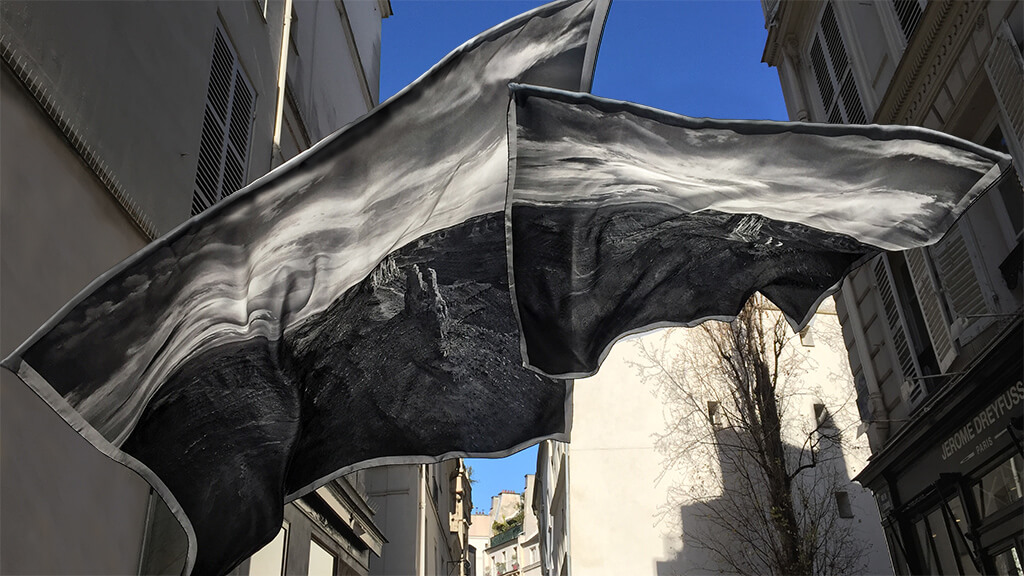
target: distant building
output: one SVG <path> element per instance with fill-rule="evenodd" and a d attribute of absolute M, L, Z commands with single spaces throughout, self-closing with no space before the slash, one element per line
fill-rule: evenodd
<path fill-rule="evenodd" d="M 401 465 L 377 467 L 365 471 L 369 501 L 376 511 L 375 520 L 387 540 L 379 557 L 371 557 L 369 574 L 376 576 L 468 576 L 473 568 L 473 560 L 470 554 L 470 519 L 472 508 L 472 495 L 467 470 L 462 459 L 453 459 L 430 465 Z"/>
<path fill-rule="evenodd" d="M 492 508 L 489 516 L 478 515 L 479 521 L 489 521 L 489 539 L 483 552 L 483 576 L 528 576 L 541 574 L 541 562 L 538 525 L 538 520 L 530 503 L 534 500 L 535 475 L 530 474 L 525 476 L 525 489 L 523 493 L 504 491 L 500 494 L 492 497 Z"/>
<path fill-rule="evenodd" d="M 485 550 L 489 543 L 492 530 L 491 531 L 492 522 L 489 514 L 472 514 L 470 527 L 469 538 L 473 568 L 472 574 L 475 576 L 483 576 L 485 573 Z"/>
<path fill-rule="evenodd" d="M 283 526 L 275 539 L 235 569 L 232 574 L 239 576 L 290 575 L 326 576 L 368 574 L 371 559 L 381 556 L 385 538 L 375 521 L 374 511 L 369 504 L 364 481 L 367 471 L 361 471 L 335 480 L 286 506 Z M 144 561 L 142 574 L 171 573 Z"/>
<path fill-rule="evenodd" d="M 1022 351 L 1024 344 L 1021 327 L 1024 203 L 1019 174 L 1024 173 L 1024 57 L 1024 5 L 1019 1 L 945 1 L 903 0 L 860 2 L 763 0 L 768 36 L 763 61 L 777 68 L 791 119 L 817 122 L 903 124 L 936 129 L 1010 154 L 1018 173 L 979 199 L 940 242 L 927 248 L 879 256 L 847 277 L 836 299 L 857 393 L 860 418 L 872 450 L 871 462 L 854 478 L 872 490 L 882 515 L 892 559 L 899 574 L 1024 574 L 1024 484 Z"/>
<path fill-rule="evenodd" d="M 0 111 L 0 194 L 0 268 L 0 356 L 6 356 L 90 281 L 152 240 L 373 108 L 378 101 L 381 20 L 392 13 L 388 0 L 210 0 L 198 2 L 44 2 L 11 0 L 0 3 Z M 179 571 L 185 555 L 183 532 L 142 478 L 98 452 L 10 373 L 3 371 L 0 410 L 0 573 L 121 574 Z M 266 574 L 367 573 L 369 556 L 379 552 L 382 541 L 356 475 L 332 483 L 286 507 L 282 541 L 234 571 L 245 575 L 253 563 L 268 561 Z"/>
<path fill-rule="evenodd" d="M 724 494 L 696 497 L 685 489 L 708 478 L 718 479 L 712 485 L 728 491 L 733 486 L 726 448 L 731 429 L 726 422 L 715 423 L 718 457 L 692 467 L 668 465 L 671 455 L 658 445 L 657 438 L 670 433 L 676 424 L 665 405 L 666 399 L 654 382 L 640 377 L 635 363 L 644 362 L 637 346 L 665 346 L 669 350 L 691 348 L 698 330 L 672 329 L 622 341 L 614 346 L 596 376 L 576 381 L 573 387 L 573 426 L 571 443 L 542 442 L 538 455 L 537 485 L 533 505 L 538 517 L 544 576 L 646 574 L 731 573 L 730 569 L 689 536 L 707 528 L 701 506 L 717 506 L 716 498 L 728 498 Z M 842 337 L 832 300 L 825 301 L 815 316 L 808 332 L 791 335 L 787 348 L 797 369 L 786 382 L 784 442 L 797 448 L 824 428 L 834 428 L 843 441 L 838 445 L 822 443 L 822 450 L 832 450 L 832 457 L 817 464 L 835 475 L 836 481 L 827 488 L 835 493 L 819 495 L 820 506 L 831 506 L 841 527 L 851 532 L 855 546 L 863 552 L 861 574 L 892 574 L 877 510 L 868 492 L 850 479 L 864 468 L 868 452 L 866 438 L 856 438 L 857 413 L 848 365 L 842 351 Z M 721 541 L 742 551 L 744 541 L 725 534 Z M 715 411 L 714 398 L 697 399 Z"/>
<path fill-rule="evenodd" d="M 531 506 L 538 519 L 538 539 L 542 576 L 567 576 L 569 564 L 568 487 L 568 444 L 552 440 L 547 440 L 540 443 L 538 450 L 535 487 Z"/>

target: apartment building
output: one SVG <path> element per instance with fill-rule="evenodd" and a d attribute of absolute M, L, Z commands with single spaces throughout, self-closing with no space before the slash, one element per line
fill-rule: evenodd
<path fill-rule="evenodd" d="M 538 452 L 534 496 L 531 505 L 538 520 L 538 548 L 543 576 L 567 576 L 569 561 L 569 522 L 567 495 L 568 491 L 568 443 L 545 439 L 538 447 Z"/>
<path fill-rule="evenodd" d="M 0 115 L 0 189 L 3 203 L 0 212 L 0 356 L 6 356 L 90 281 L 155 238 L 371 109 L 378 101 L 381 20 L 391 14 L 388 0 L 264 0 L 136 3 L 132 2 L 42 2 L 11 0 L 0 5 Z M 0 409 L 0 549 L 0 573 L 174 573 L 184 559 L 184 533 L 142 479 L 94 449 L 14 376 L 3 370 Z M 286 507 L 282 536 L 264 555 L 242 563 L 235 573 L 247 574 L 251 565 L 271 566 L 266 573 L 367 573 L 370 555 L 379 554 L 382 543 L 358 475 L 339 480 Z"/>
<path fill-rule="evenodd" d="M 470 524 L 472 508 L 472 488 L 464 461 L 459 458 L 432 464 L 382 466 L 365 470 L 368 500 L 377 512 L 375 520 L 387 540 L 380 554 L 370 560 L 369 574 L 376 576 L 467 576 L 473 572 L 473 558 L 470 552 Z"/>
<path fill-rule="evenodd" d="M 474 530 L 478 534 L 486 534 L 479 558 L 479 574 L 486 576 L 540 576 L 542 572 L 539 538 L 540 538 L 538 519 L 531 504 L 535 499 L 536 475 L 529 474 L 525 476 L 524 492 L 504 491 L 492 497 L 490 515 L 474 515 L 474 522 L 481 525 Z"/>
<path fill-rule="evenodd" d="M 862 430 L 870 441 L 872 459 L 855 478 L 873 492 L 882 517 L 893 565 L 900 574 L 1024 574 L 1024 507 L 1021 502 L 1024 397 L 1021 324 L 1024 203 L 1019 175 L 1024 167 L 1024 58 L 1024 5 L 1018 1 L 879 0 L 864 2 L 763 0 L 768 36 L 763 61 L 777 68 L 791 119 L 817 122 L 903 124 L 939 130 L 1011 154 L 1016 172 L 977 201 L 942 240 L 930 247 L 880 256 L 847 276 L 836 301 L 857 394 Z"/>

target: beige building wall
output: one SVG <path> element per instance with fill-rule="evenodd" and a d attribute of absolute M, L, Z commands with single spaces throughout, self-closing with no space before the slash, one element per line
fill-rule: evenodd
<path fill-rule="evenodd" d="M 63 140 L 31 98 L 5 68 L 0 75 L 0 256 L 0 355 L 8 354 L 92 278 L 146 244 L 144 236 L 125 217 L 114 199 Z M 13 374 L 0 369 L 0 550 L 0 573 L 72 574 L 86 567 L 97 573 L 133 573 L 138 567 L 149 488 L 140 477 L 95 450 Z M 110 519 L 98 526 L 97 517 Z"/>
<path fill-rule="evenodd" d="M 568 537 L 569 527 L 567 523 L 569 519 L 567 498 L 568 484 L 568 443 L 548 440 L 540 443 L 538 450 L 536 481 L 532 507 L 538 519 L 538 535 L 539 553 L 541 560 L 541 573 L 545 576 L 568 575 L 569 542 Z"/>
<path fill-rule="evenodd" d="M 224 32 L 255 95 L 243 181 L 249 183 L 285 158 L 281 153 L 272 161 L 279 94 L 286 94 L 280 64 L 293 2 L 287 0 L 172 2 L 39 2 L 11 0 L 0 5 L 3 60 L 0 85 L 0 355 L 6 356 L 94 278 L 190 216 L 215 29 Z M 10 373 L 0 374 L 0 572 L 7 574 L 136 573 L 140 568 L 147 521 L 161 515 L 150 508 L 150 489 L 137 475 L 98 453 Z M 297 45 L 290 53 L 306 66 L 287 76 L 311 96 L 290 106 L 296 131 L 320 137 L 365 113 L 377 102 L 379 74 L 380 19 L 390 14 L 388 0 L 332 2 L 303 2 L 298 11 L 317 9 L 317 43 Z M 163 564 L 170 567 L 183 556 L 183 531 L 174 523 L 152 533 L 165 547 Z M 291 142 L 293 154 L 312 142 Z M 300 125 L 307 119 L 316 121 L 311 130 Z"/>
<path fill-rule="evenodd" d="M 489 557 L 484 553 L 489 544 L 491 533 L 491 522 L 490 515 L 486 514 L 472 514 L 469 535 L 469 543 L 474 548 L 473 560 L 473 576 L 483 576 L 485 573 L 485 567 Z"/>
<path fill-rule="evenodd" d="M 712 457 L 700 468 L 673 467 L 665 462 L 669 456 L 658 448 L 656 438 L 668 432 L 674 424 L 664 398 L 651 381 L 640 377 L 636 364 L 643 362 L 638 346 L 677 348 L 689 346 L 695 330 L 672 329 L 624 339 L 614 346 L 596 376 L 574 382 L 572 439 L 562 460 L 551 445 L 541 450 L 538 459 L 543 470 L 540 488 L 551 500 L 537 502 L 537 509 L 548 508 L 549 516 L 541 514 L 540 531 L 551 533 L 545 551 L 550 575 L 571 573 L 597 575 L 727 572 L 700 548 L 684 544 L 689 504 L 676 490 L 683 485 L 721 476 L 720 464 Z M 865 574 L 892 574 L 877 509 L 868 491 L 848 480 L 861 470 L 869 453 L 866 437 L 855 435 L 858 422 L 856 400 L 834 307 L 830 298 L 822 307 L 812 323 L 813 346 L 805 346 L 800 336 L 790 333 L 787 349 L 800 361 L 801 371 L 787 386 L 788 423 L 787 443 L 798 445 L 816 425 L 814 404 L 824 403 L 843 432 L 843 454 L 838 471 L 846 480 L 843 487 L 850 497 L 854 518 L 840 520 L 850 523 L 867 552 Z M 560 484 L 568 486 L 567 519 L 560 518 L 557 493 Z M 560 563 L 559 549 L 569 548 L 568 565 Z"/>

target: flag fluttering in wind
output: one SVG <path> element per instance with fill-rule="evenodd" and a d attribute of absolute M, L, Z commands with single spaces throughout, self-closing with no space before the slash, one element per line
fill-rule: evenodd
<path fill-rule="evenodd" d="M 615 340 L 624 335 L 667 325 L 695 325 L 707 319 L 733 319 L 753 292 L 760 292 L 781 308 L 796 332 L 807 323 L 823 298 L 835 291 L 845 274 L 881 250 L 901 250 L 936 243 L 966 208 L 1009 169 L 1010 157 L 933 130 L 902 126 L 859 126 L 760 121 L 696 119 L 590 95 L 526 86 L 514 86 L 509 118 L 510 166 L 508 207 L 510 273 L 525 362 L 542 374 L 570 378 L 592 375 Z"/>
<path fill-rule="evenodd" d="M 1008 163 L 1003 155 L 924 129 L 696 120 L 567 91 L 589 89 L 608 0 L 560 0 L 517 17 L 467 42 L 384 105 L 145 248 L 94 282 L 3 362 L 98 449 L 142 475 L 168 504 L 190 539 L 186 572 L 224 573 L 272 538 L 281 525 L 283 504 L 347 472 L 379 464 L 425 462 L 452 456 L 504 455 L 544 438 L 568 439 L 571 377 L 592 373 L 612 341 L 638 329 L 733 316 L 752 293 L 761 290 L 798 325 L 852 267 L 880 249 L 895 250 L 932 243 Z M 509 82 L 533 83 L 547 88 L 516 88 L 509 108 Z"/>
<path fill-rule="evenodd" d="M 506 118 L 509 82 L 516 80 L 573 90 L 589 90 L 598 45 L 608 9 L 607 0 L 560 0 L 521 15 L 470 40 L 389 101 L 275 171 L 158 240 L 94 282 L 4 362 L 98 449 L 142 475 L 167 503 L 185 529 L 190 544 L 185 572 L 224 573 L 271 539 L 281 527 L 283 504 L 351 470 L 376 464 L 432 461 L 446 455 L 503 455 L 543 437 L 566 438 L 568 383 L 539 376 L 522 366 L 508 289 L 503 227 L 507 164 Z"/>

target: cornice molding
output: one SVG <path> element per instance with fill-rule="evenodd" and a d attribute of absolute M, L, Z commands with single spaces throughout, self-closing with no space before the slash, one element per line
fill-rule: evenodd
<path fill-rule="evenodd" d="M 160 234 L 152 221 L 119 181 L 113 172 L 84 136 L 73 119 L 62 108 L 53 91 L 35 71 L 31 59 L 19 53 L 9 36 L 0 36 L 0 59 L 61 135 L 69 146 L 79 157 L 126 214 L 131 222 L 148 241 L 156 239 Z"/>
<path fill-rule="evenodd" d="M 977 19 L 986 9 L 988 1 L 934 0 L 928 3 L 918 29 L 904 53 L 874 117 L 874 122 L 880 124 L 921 125 L 951 69 L 972 37 Z"/>
<path fill-rule="evenodd" d="M 774 18 L 765 24 L 768 30 L 768 36 L 761 61 L 773 67 L 777 67 L 781 60 L 783 54 L 795 48 L 798 53 L 804 48 L 800 45 L 800 39 L 807 36 L 809 31 L 815 27 L 815 19 L 820 11 L 824 0 L 781 0 L 775 12 Z"/>

